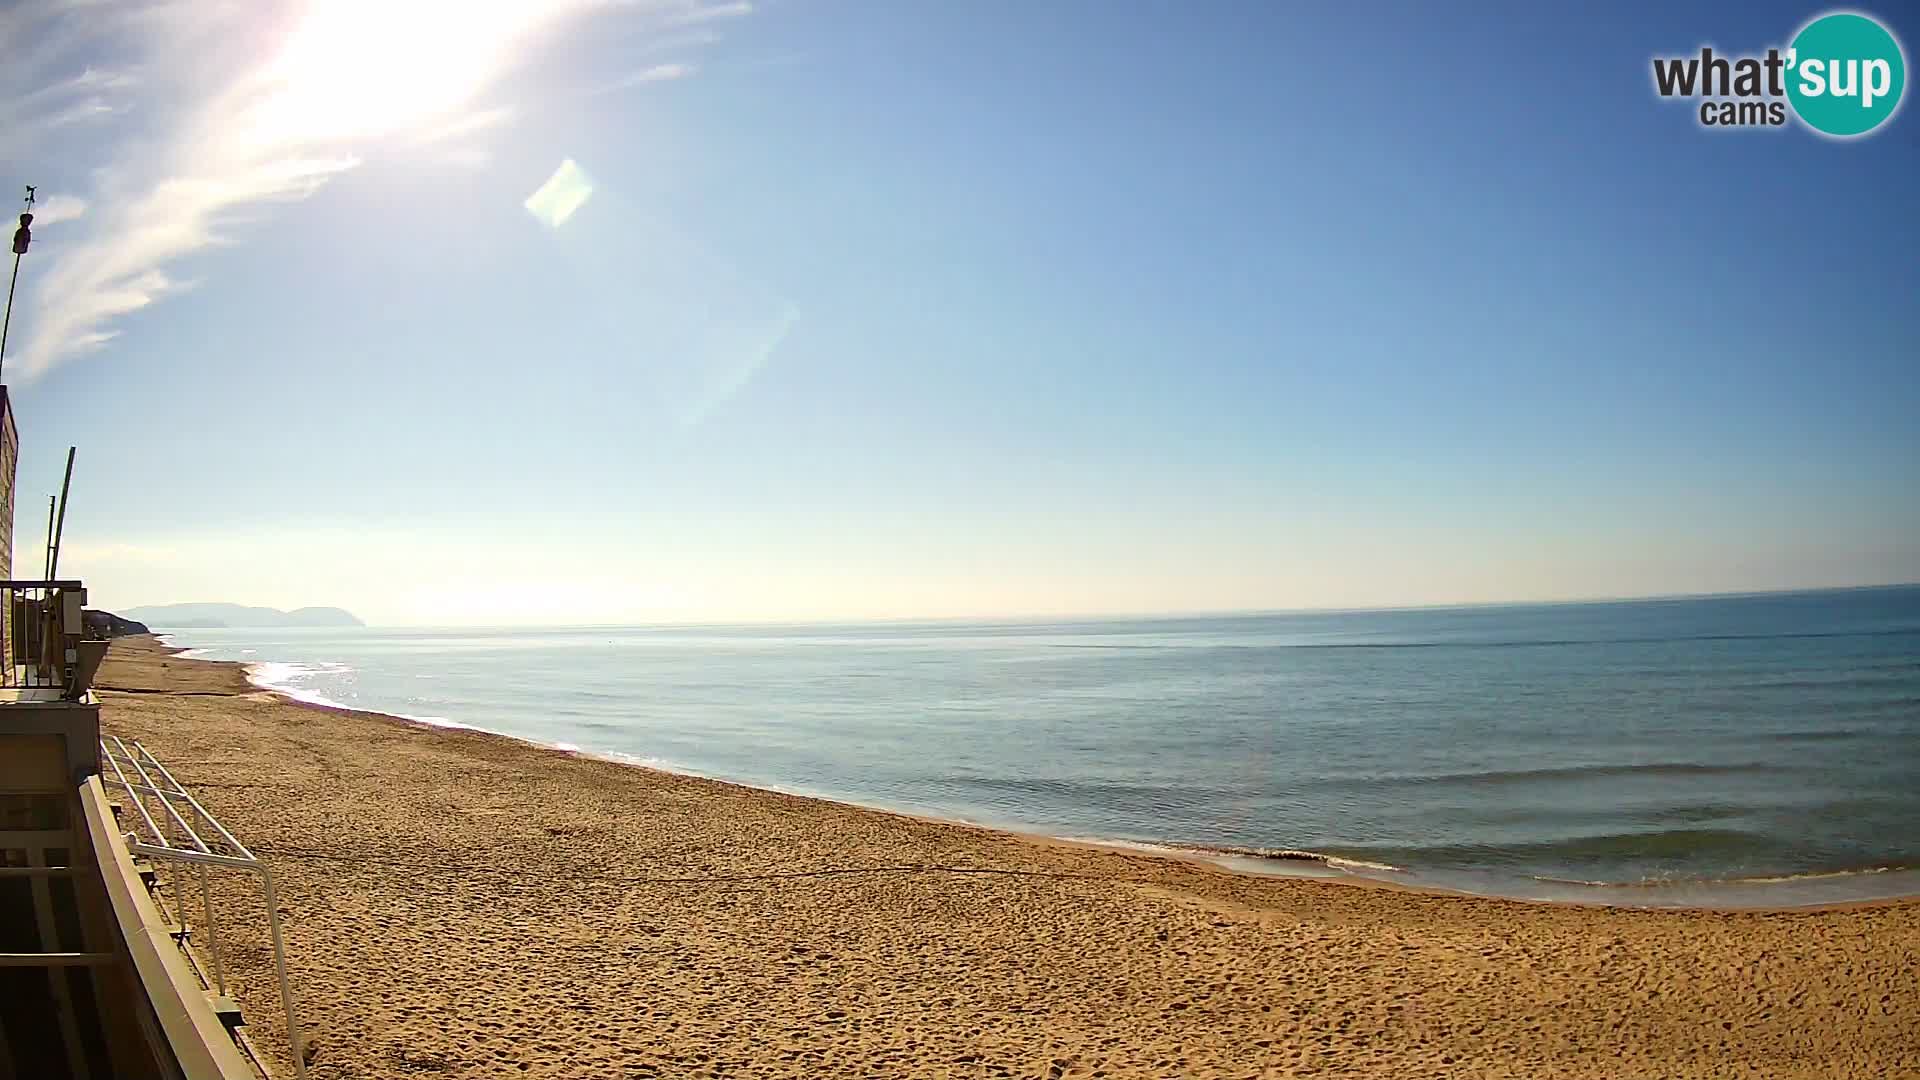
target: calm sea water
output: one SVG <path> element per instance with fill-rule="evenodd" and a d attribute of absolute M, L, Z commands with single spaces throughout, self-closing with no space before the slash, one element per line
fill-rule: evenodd
<path fill-rule="evenodd" d="M 1666 601 L 1083 622 L 513 629 L 179 630 L 169 636 L 214 658 L 252 662 L 256 680 L 310 699 L 461 725 L 751 784 L 1054 834 L 1230 849 L 1303 849 L 1365 863 L 1346 870 L 1523 896 L 1589 895 L 1632 903 L 1776 903 L 1920 892 L 1920 586 Z M 1341 873 L 1340 864 L 1262 863 L 1283 871 Z"/>

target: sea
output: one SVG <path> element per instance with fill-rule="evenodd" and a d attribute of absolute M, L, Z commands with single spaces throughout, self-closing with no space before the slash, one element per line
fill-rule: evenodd
<path fill-rule="evenodd" d="M 198 656 L 247 663 L 255 682 L 303 700 L 500 733 L 575 752 L 808 795 L 1046 835 L 1195 851 L 1250 872 L 1363 877 L 1491 895 L 1642 906 L 1776 907 L 1920 894 L 1920 586 L 1616 602 L 1055 621 L 944 621 L 801 625 L 157 630 Z"/>

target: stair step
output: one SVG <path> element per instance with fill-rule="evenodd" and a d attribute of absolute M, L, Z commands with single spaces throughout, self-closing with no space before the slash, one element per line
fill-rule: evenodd
<path fill-rule="evenodd" d="M 230 1029 L 243 1023 L 240 1006 L 231 996 L 208 993 L 207 997 L 210 1005 L 223 1024 Z"/>

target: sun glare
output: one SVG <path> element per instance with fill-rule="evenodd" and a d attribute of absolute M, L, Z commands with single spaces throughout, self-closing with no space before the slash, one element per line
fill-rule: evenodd
<path fill-rule="evenodd" d="M 509 64 L 527 32 L 557 12 L 557 5 L 491 0 L 323 0 L 313 3 L 293 28 L 277 59 L 264 72 L 266 98 L 258 115 L 261 136 L 272 140 L 363 137 L 418 130 L 470 102 L 483 85 Z"/>

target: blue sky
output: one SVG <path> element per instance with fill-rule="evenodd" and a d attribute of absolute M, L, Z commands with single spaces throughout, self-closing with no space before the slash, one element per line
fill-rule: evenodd
<path fill-rule="evenodd" d="M 37 566 L 45 505 L 70 443 L 81 447 L 64 562 L 108 606 L 191 600 L 343 605 L 392 623 L 893 617 L 1376 606 L 1738 590 L 1920 580 L 1919 141 L 1911 108 L 1873 137 L 1834 143 L 1798 129 L 1712 133 L 1651 89 L 1650 56 L 1778 46 L 1821 8 L 1754 4 L 1564 11 L 1553 5 L 1392 5 L 1351 12 L 1253 4 L 720 2 L 350 3 L 329 9 L 178 0 L 115 6 L 44 0 L 0 13 L 12 65 L 0 77 L 0 181 L 38 184 L 51 213 L 26 261 L 6 370 L 23 431 L 16 562 Z M 564 223 L 542 224 L 521 204 L 570 159 L 593 192 Z"/>

